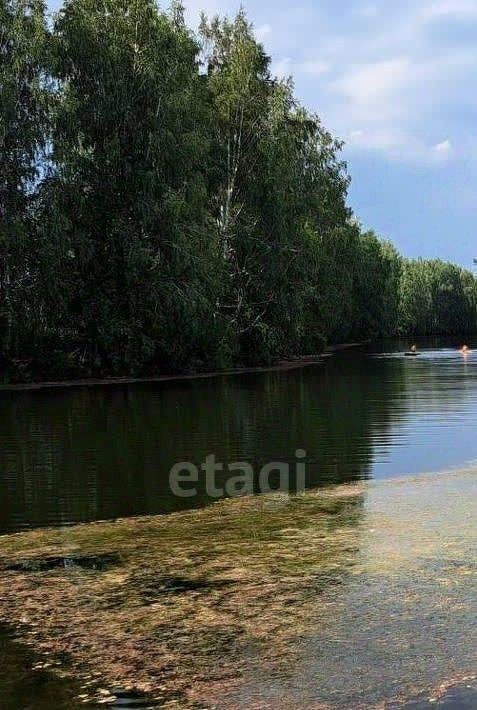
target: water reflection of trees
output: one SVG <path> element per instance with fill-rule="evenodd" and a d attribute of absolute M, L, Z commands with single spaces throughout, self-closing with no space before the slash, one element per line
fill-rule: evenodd
<path fill-rule="evenodd" d="M 395 427 L 412 415 L 458 411 L 464 401 L 476 395 L 476 382 L 472 374 L 450 364 L 422 362 L 410 365 L 402 359 L 369 358 L 355 354 L 330 359 L 325 365 L 291 371 L 179 382 L 152 386 L 2 394 L 0 420 L 0 472 L 4 490 L 0 505 L 0 528 L 7 529 L 28 524 L 61 523 L 130 514 L 160 512 L 207 502 L 203 484 L 198 499 L 175 499 L 169 494 L 168 471 L 176 461 L 191 461 L 199 465 L 210 452 L 226 464 L 233 461 L 249 461 L 257 471 L 266 461 L 294 461 L 295 449 L 302 448 L 308 452 L 308 486 L 367 478 L 371 475 L 377 450 L 382 455 L 392 444 Z"/>

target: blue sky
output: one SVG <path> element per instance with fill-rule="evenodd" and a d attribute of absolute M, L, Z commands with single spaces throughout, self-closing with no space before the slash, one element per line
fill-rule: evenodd
<path fill-rule="evenodd" d="M 361 222 L 393 241 L 406 256 L 441 257 L 469 266 L 477 255 L 477 80 L 477 0 L 380 0 L 376 2 L 365 0 L 247 0 L 244 5 L 260 39 L 273 59 L 275 74 L 294 77 L 297 95 L 308 108 L 319 113 L 328 129 L 347 143 L 344 152 L 353 181 L 350 193 L 350 203 Z M 201 9 L 208 13 L 233 14 L 239 7 L 237 0 L 184 0 L 191 23 L 195 25 Z M 57 7 L 60 1 L 52 0 L 51 7 Z"/>

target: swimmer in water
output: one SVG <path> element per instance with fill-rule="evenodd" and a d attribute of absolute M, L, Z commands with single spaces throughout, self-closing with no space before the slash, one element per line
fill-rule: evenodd
<path fill-rule="evenodd" d="M 410 352 L 415 353 L 417 353 L 417 347 L 416 345 L 412 345 L 410 349 Z"/>
<path fill-rule="evenodd" d="M 467 345 L 463 345 L 461 348 L 460 352 L 464 355 L 468 355 L 471 352 L 468 346 Z"/>

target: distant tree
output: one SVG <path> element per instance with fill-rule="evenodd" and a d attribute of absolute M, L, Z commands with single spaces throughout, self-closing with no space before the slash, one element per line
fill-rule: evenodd
<path fill-rule="evenodd" d="M 400 302 L 399 329 L 403 334 L 446 335 L 474 333 L 477 326 L 477 282 L 471 273 L 455 265 L 438 260 L 419 260 L 415 261 L 405 261 L 400 288 Z"/>
<path fill-rule="evenodd" d="M 389 242 L 383 241 L 372 231 L 367 231 L 361 235 L 358 244 L 353 295 L 354 306 L 355 310 L 354 329 L 356 337 L 380 337 L 394 335 L 397 331 L 399 300 L 399 290 L 402 267 L 401 259 L 396 250 Z"/>

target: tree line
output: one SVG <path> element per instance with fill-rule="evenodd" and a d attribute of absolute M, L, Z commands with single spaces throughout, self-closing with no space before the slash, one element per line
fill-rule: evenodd
<path fill-rule="evenodd" d="M 348 171 L 341 157 L 342 144 L 296 100 L 292 82 L 272 76 L 269 59 L 242 10 L 233 20 L 203 18 L 197 34 L 188 29 L 180 1 L 161 12 L 153 0 L 68 0 L 50 22 L 42 0 L 0 0 L 0 361 L 16 378 L 134 374 L 253 364 L 319 352 L 325 343 L 390 335 L 468 333 L 477 331 L 477 284 L 471 273 L 444 262 L 403 260 L 391 244 L 362 229 L 347 204 Z"/>

